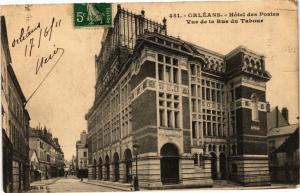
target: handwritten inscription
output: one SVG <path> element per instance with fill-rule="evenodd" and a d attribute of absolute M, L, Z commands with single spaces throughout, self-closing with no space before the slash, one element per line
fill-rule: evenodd
<path fill-rule="evenodd" d="M 28 38 L 36 31 L 41 28 L 41 26 L 40 21 L 36 26 L 32 28 L 33 27 L 28 26 L 26 29 L 26 32 L 25 29 L 23 27 L 21 28 L 20 33 L 18 37 L 13 39 L 12 43 L 12 47 L 14 47 L 19 44 L 20 44 Z"/>
<path fill-rule="evenodd" d="M 48 56 L 39 58 L 37 59 L 36 70 L 35 74 L 39 74 L 38 73 L 40 70 L 42 68 L 47 64 L 53 60 L 54 60 L 55 56 L 58 55 L 58 59 L 55 61 L 57 62 L 59 61 L 61 57 L 64 53 L 64 49 L 62 48 L 55 48 Z"/>
<path fill-rule="evenodd" d="M 60 60 L 65 51 L 63 47 L 56 47 L 52 40 L 55 30 L 61 27 L 62 23 L 62 19 L 57 19 L 54 17 L 50 20 L 50 24 L 45 26 L 39 22 L 36 25 L 24 27 L 21 28 L 19 34 L 14 39 L 13 37 L 12 46 L 13 48 L 24 45 L 24 57 L 32 57 L 34 52 L 37 52 L 37 55 L 43 55 L 39 52 L 44 51 L 46 49 L 41 50 L 42 42 L 46 40 L 47 46 L 53 44 L 54 49 L 49 51 L 43 56 L 37 58 L 35 70 L 34 74 L 38 74 L 46 65 L 55 64 Z"/>

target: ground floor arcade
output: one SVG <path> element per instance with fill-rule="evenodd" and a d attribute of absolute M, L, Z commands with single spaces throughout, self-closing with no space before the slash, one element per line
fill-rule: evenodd
<path fill-rule="evenodd" d="M 99 156 L 98 159 L 93 159 L 93 163 L 89 167 L 89 179 L 94 180 L 116 181 L 126 183 L 131 183 L 134 176 L 138 176 L 140 186 L 146 188 L 160 188 L 166 185 L 187 186 L 195 187 L 198 186 L 212 186 L 211 173 L 211 160 L 209 156 L 202 156 L 200 165 L 194 165 L 195 160 L 193 155 L 189 153 L 180 154 L 178 149 L 173 143 L 167 143 L 160 148 L 159 157 L 157 153 L 149 153 L 139 154 L 136 159 L 136 154 L 127 147 L 121 156 L 119 152 L 116 152 Z"/>

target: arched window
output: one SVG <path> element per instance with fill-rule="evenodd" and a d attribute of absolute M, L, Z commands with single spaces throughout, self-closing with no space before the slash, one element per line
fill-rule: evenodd
<path fill-rule="evenodd" d="M 251 97 L 251 103 L 252 107 L 251 105 L 252 111 L 252 121 L 259 121 L 258 112 L 258 98 L 256 94 L 252 94 Z"/>

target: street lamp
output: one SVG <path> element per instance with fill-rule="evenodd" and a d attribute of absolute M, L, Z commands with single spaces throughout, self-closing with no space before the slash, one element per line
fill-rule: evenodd
<path fill-rule="evenodd" d="M 83 181 L 82 172 L 82 165 L 83 163 L 81 159 L 80 164 L 80 174 L 79 172 L 81 180 L 82 181 Z"/>
<path fill-rule="evenodd" d="M 135 141 L 134 140 L 133 149 L 135 153 L 136 159 L 135 157 L 136 161 L 136 176 L 134 178 L 134 191 L 139 191 L 138 175 L 138 164 L 137 160 L 138 152 L 139 144 Z"/>

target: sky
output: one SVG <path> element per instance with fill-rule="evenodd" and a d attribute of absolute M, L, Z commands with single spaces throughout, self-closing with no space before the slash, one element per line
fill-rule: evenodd
<path fill-rule="evenodd" d="M 100 52 L 103 27 L 85 28 L 73 28 L 73 13 L 71 3 L 61 5 L 34 5 L 27 9 L 23 5 L 17 6 L 3 6 L 0 11 L 5 16 L 12 60 L 12 65 L 25 95 L 27 100 L 53 66 L 55 66 L 45 81 L 26 105 L 31 117 L 30 127 L 35 127 L 40 124 L 50 129 L 54 137 L 58 137 L 60 143 L 65 154 L 65 159 L 70 159 L 75 153 L 75 143 L 79 138 L 81 130 L 86 130 L 87 124 L 84 116 L 92 105 L 94 99 L 95 73 L 95 55 Z M 159 22 L 166 16 L 168 34 L 193 43 L 205 48 L 224 54 L 228 53 L 235 48 L 242 45 L 265 56 L 266 68 L 271 74 L 272 78 L 267 84 L 267 99 L 272 106 L 288 107 L 290 114 L 290 123 L 297 123 L 298 109 L 298 101 L 297 28 L 297 13 L 293 3 L 278 1 L 271 3 L 255 1 L 256 3 L 212 3 L 174 3 L 122 4 L 121 6 L 136 13 L 140 13 L 141 9 L 145 10 L 146 17 Z M 188 25 L 185 18 L 169 18 L 170 14 L 178 13 L 182 15 L 191 13 L 214 12 L 228 13 L 233 12 L 258 12 L 270 13 L 271 11 L 280 13 L 278 17 L 264 17 L 264 22 L 259 24 L 200 24 Z M 44 32 L 48 30 L 53 18 L 57 27 L 53 27 L 50 41 L 49 34 L 43 34 L 38 49 L 39 31 L 33 32 L 29 38 L 13 46 L 13 40 L 19 38 L 21 27 L 27 29 L 28 24 L 32 30 L 39 23 Z M 55 50 L 59 50 L 52 60 L 42 66 L 36 75 L 37 60 L 47 56 Z M 29 56 L 30 38 L 34 38 L 31 56 Z M 114 3 L 113 8 L 113 14 L 117 11 Z M 25 48 L 27 44 L 27 51 L 25 56 Z"/>

